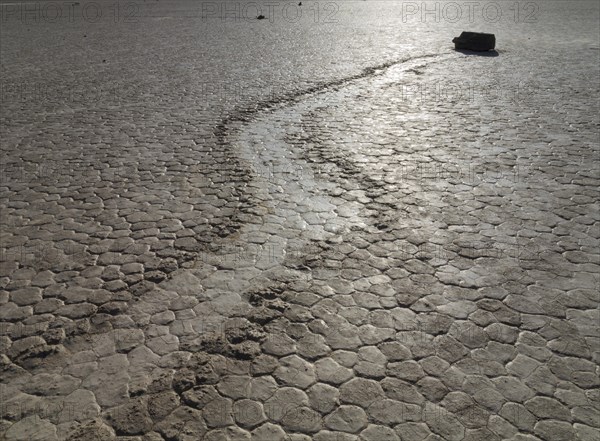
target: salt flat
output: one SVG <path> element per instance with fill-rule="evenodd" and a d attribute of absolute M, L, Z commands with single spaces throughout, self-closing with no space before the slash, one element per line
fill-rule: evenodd
<path fill-rule="evenodd" d="M 277 2 L 149 2 L 1 3 L 0 60 L 2 69 L 0 319 L 0 432 L 6 440 L 443 440 L 594 440 L 600 435 L 598 197 L 598 5 L 593 1 L 454 4 L 449 2 Z M 497 57 L 453 52 L 450 41 L 464 29 L 495 32 L 498 42 Z"/>

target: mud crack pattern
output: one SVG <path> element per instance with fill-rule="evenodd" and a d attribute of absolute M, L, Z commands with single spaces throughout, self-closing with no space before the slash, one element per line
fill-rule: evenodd
<path fill-rule="evenodd" d="M 7 440 L 254 440 L 261 441 L 502 440 L 590 440 L 599 437 L 598 236 L 598 169 L 592 161 L 595 123 L 577 102 L 557 108 L 546 95 L 462 101 L 425 99 L 412 93 L 424 72 L 431 79 L 447 79 L 448 71 L 486 74 L 492 61 L 445 53 L 385 63 L 359 73 L 231 112 L 200 140 L 194 118 L 174 113 L 148 134 L 135 130 L 133 110 L 120 110 L 121 131 L 113 132 L 108 122 L 73 133 L 56 123 L 49 133 L 13 134 L 2 191 L 4 222 L 2 271 L 0 429 Z M 17 175 L 41 162 L 27 146 L 76 145 L 75 136 L 94 140 L 86 152 L 70 147 L 60 151 L 66 173 L 39 173 L 27 184 Z M 564 123 L 574 130 L 568 140 L 561 134 Z M 516 127 L 510 120 L 517 106 L 521 121 Z M 540 117 L 537 108 L 555 109 Z M 573 87 L 589 88 L 583 79 Z M 504 76 L 509 68 L 495 65 Z"/>

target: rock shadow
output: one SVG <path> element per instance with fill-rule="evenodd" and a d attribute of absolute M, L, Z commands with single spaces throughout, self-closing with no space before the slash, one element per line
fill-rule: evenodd
<path fill-rule="evenodd" d="M 455 49 L 455 51 L 461 53 L 465 55 L 473 56 L 490 57 L 497 57 L 501 54 L 496 50 L 482 51 L 475 51 L 464 49 Z"/>

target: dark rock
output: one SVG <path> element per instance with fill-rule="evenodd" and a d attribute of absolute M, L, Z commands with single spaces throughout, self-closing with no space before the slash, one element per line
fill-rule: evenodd
<path fill-rule="evenodd" d="M 455 50 L 486 51 L 494 50 L 496 41 L 494 34 L 470 32 L 462 32 L 460 36 L 453 39 L 453 43 L 455 43 Z"/>
<path fill-rule="evenodd" d="M 266 18 L 265 16 L 261 14 L 262 15 L 258 15 L 257 18 L 259 20 L 265 19 Z"/>

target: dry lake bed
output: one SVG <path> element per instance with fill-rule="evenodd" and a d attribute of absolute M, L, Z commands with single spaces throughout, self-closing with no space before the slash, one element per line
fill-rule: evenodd
<path fill-rule="evenodd" d="M 298 2 L 83 0 L 76 2 L 0 2 L 0 440 L 260 441 L 600 440 L 600 334 L 599 4 L 593 1 L 439 2 L 367 1 Z M 451 40 L 465 30 L 495 33 L 496 53 L 456 52 Z"/>

